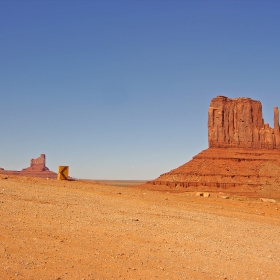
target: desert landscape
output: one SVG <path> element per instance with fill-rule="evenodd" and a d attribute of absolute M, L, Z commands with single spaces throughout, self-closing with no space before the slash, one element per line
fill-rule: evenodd
<path fill-rule="evenodd" d="M 0 204 L 1 221 L 0 258 L 1 264 L 0 279 L 183 279 L 279 279 L 280 268 L 279 243 L 280 223 L 279 202 L 264 202 L 259 199 L 233 195 L 229 195 L 225 192 L 210 193 L 210 197 L 197 196 L 195 192 L 173 193 L 111 186 L 81 180 L 75 181 L 60 181 L 53 179 L 1 175 Z"/>
<path fill-rule="evenodd" d="M 220 95 L 211 101 L 208 116 L 208 132 L 209 148 L 196 155 L 187 163 L 148 182 L 137 180 L 132 181 L 118 180 L 84 180 L 69 178 L 69 180 L 56 180 L 57 174 L 47 169 L 44 154 L 30 162 L 31 166 L 20 171 L 0 170 L 0 213 L 1 217 L 0 244 L 0 279 L 7 279 L 149 279 L 279 279 L 280 271 L 280 208 L 280 192 L 279 188 L 280 166 L 280 140 L 278 108 L 274 108 L 274 129 L 263 122 L 261 103 L 249 98 L 230 99 Z"/>

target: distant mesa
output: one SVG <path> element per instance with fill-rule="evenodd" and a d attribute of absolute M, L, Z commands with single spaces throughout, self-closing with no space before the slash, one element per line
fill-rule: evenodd
<path fill-rule="evenodd" d="M 30 167 L 22 169 L 22 171 L 13 171 L 5 170 L 0 168 L 0 174 L 28 176 L 33 177 L 53 178 L 57 178 L 57 173 L 50 171 L 49 168 L 46 167 L 46 158 L 45 154 L 41 154 L 40 157 L 33 159 L 30 160 Z"/>
<path fill-rule="evenodd" d="M 208 112 L 208 136 L 209 148 L 201 152 L 188 162 L 181 166 L 167 173 L 161 175 L 156 179 L 148 182 L 141 187 L 157 190 L 182 191 L 211 191 L 224 190 L 241 193 L 252 196 L 265 195 L 270 195 L 266 192 L 275 190 L 279 192 L 280 199 L 280 148 L 279 115 L 278 108 L 274 107 L 274 129 L 264 122 L 262 114 L 262 106 L 260 102 L 249 98 L 236 98 L 232 99 L 224 96 L 218 96 L 212 99 Z"/>
<path fill-rule="evenodd" d="M 30 160 L 30 167 L 24 169 L 21 171 L 29 171 L 27 172 L 37 171 L 37 172 L 49 170 L 46 166 L 46 158 L 45 154 L 41 154 L 40 157 L 33 159 Z"/>

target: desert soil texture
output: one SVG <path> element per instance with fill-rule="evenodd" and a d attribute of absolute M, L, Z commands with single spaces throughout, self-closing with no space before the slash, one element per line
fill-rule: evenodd
<path fill-rule="evenodd" d="M 280 279 L 280 201 L 264 202 L 257 198 L 249 198 L 220 192 L 210 193 L 210 197 L 196 196 L 195 192 L 174 193 L 166 191 L 154 191 L 131 187 L 110 186 L 99 183 L 80 180 L 72 181 L 61 181 L 50 179 L 3 175 L 0 179 L 0 279 L 48 279 L 57 280 L 62 279 L 136 279 Z"/>

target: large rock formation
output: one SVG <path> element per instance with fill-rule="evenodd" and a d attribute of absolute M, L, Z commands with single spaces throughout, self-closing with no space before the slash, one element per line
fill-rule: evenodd
<path fill-rule="evenodd" d="M 277 106 L 274 109 L 274 128 L 270 128 L 268 124 L 265 124 L 262 115 L 262 107 L 260 102 L 247 98 L 240 98 L 232 99 L 222 96 L 212 99 L 208 113 L 208 132 L 209 148 L 194 156 L 192 160 L 181 166 L 167 173 L 163 174 L 158 178 L 148 183 L 142 187 L 158 190 L 184 191 L 188 190 L 192 191 L 197 190 L 210 191 L 225 190 L 240 193 L 248 193 L 252 196 L 260 195 L 265 190 L 275 190 L 279 192 L 278 196 L 280 197 L 280 148 L 279 125 L 279 115 Z"/>
<path fill-rule="evenodd" d="M 30 167 L 24 169 L 21 171 L 28 171 L 30 172 L 35 171 L 37 172 L 49 170 L 46 166 L 46 158 L 45 154 L 41 154 L 40 157 L 33 159 L 30 160 Z"/>
<path fill-rule="evenodd" d="M 274 107 L 274 128 L 270 128 L 268 124 L 265 124 L 262 115 L 262 106 L 260 102 L 247 98 L 241 98 L 231 99 L 223 96 L 219 96 L 213 99 L 212 99 L 208 113 L 208 133 L 209 147 L 228 148 L 243 148 L 266 149 L 280 149 L 279 115 L 278 108 Z"/>
<path fill-rule="evenodd" d="M 39 158 L 31 159 L 30 163 L 30 167 L 26 168 L 21 171 L 16 171 L 0 169 L 0 174 L 11 175 L 17 175 L 34 177 L 53 178 L 57 178 L 57 173 L 50 171 L 46 166 L 46 158 L 45 154 L 41 154 Z"/>

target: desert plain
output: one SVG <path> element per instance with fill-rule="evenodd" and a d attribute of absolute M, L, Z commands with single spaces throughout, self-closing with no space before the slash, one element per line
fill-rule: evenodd
<path fill-rule="evenodd" d="M 280 204 L 278 199 L 273 202 L 262 202 L 259 197 L 248 197 L 220 190 L 210 193 L 209 197 L 197 196 L 195 192 L 176 192 L 147 190 L 136 186 L 135 181 L 132 187 L 117 186 L 84 180 L 60 181 L 55 179 L 0 175 L 0 279 L 50 279 L 54 280 L 65 279 L 237 279 L 280 279 Z"/>

